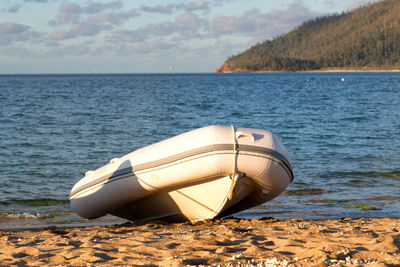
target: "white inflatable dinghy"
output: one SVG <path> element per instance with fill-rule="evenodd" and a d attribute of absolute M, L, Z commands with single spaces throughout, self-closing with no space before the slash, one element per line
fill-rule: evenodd
<path fill-rule="evenodd" d="M 70 196 L 72 209 L 81 216 L 88 219 L 110 214 L 134 221 L 143 221 L 157 219 L 172 221 L 199 221 L 228 215 L 253 207 L 270 200 L 282 193 L 293 179 L 293 174 L 289 155 L 281 142 L 269 131 L 221 126 L 209 126 L 188 132 L 132 152 L 120 158 L 112 159 L 110 163 L 94 171 L 88 171 L 84 177 L 73 186 Z"/>

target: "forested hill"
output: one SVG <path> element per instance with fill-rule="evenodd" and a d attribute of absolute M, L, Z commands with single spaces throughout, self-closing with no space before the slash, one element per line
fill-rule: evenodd
<path fill-rule="evenodd" d="M 296 71 L 342 69 L 359 69 L 363 70 L 382 69 L 400 69 L 400 0 L 385 0 L 365 6 L 350 12 L 317 18 L 304 23 L 288 33 L 272 40 L 268 40 L 254 46 L 242 53 L 229 58 L 216 72 L 243 72 L 266 71 Z"/>

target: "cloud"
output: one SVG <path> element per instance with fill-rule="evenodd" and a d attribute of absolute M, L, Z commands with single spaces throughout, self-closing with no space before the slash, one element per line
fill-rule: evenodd
<path fill-rule="evenodd" d="M 138 31 L 140 31 L 144 33 L 148 32 L 148 35 L 157 36 L 167 36 L 172 34 L 176 32 L 177 31 L 177 27 L 176 26 L 173 22 L 169 21 L 164 22 L 155 24 L 151 24 L 146 27 Z"/>
<path fill-rule="evenodd" d="M 105 30 L 110 30 L 111 26 L 101 24 L 89 23 L 79 23 L 81 24 L 77 24 L 73 25 L 69 31 L 56 31 L 52 33 L 49 35 L 50 39 L 55 40 L 61 40 L 78 37 L 81 36 L 92 36 L 97 34 Z"/>
<path fill-rule="evenodd" d="M 11 56 L 17 58 L 21 58 L 26 59 L 27 57 L 32 58 L 37 56 L 35 52 L 34 52 L 29 49 L 24 48 L 22 47 L 11 46 L 7 47 L 1 48 L 0 52 L 1 54 L 5 54 L 9 57 Z M 0 44 L 1 42 L 1 35 L 0 37 Z"/>
<path fill-rule="evenodd" d="M 71 38 L 73 37 L 69 32 L 65 31 L 56 31 L 54 32 L 49 35 L 50 39 L 55 40 L 61 40 Z"/>
<path fill-rule="evenodd" d="M 73 25 L 70 31 L 74 36 L 92 36 L 97 34 L 102 31 L 111 29 L 111 27 L 107 25 L 96 24 L 92 23 L 84 23 L 77 25 Z"/>
<path fill-rule="evenodd" d="M 86 56 L 90 54 L 91 54 L 92 49 L 86 44 L 73 44 L 75 45 L 71 45 L 64 47 L 59 47 L 52 50 L 48 53 L 52 56 L 61 57 L 65 57 L 66 55 L 79 56 Z"/>
<path fill-rule="evenodd" d="M 65 2 L 67 3 L 62 3 L 59 8 L 59 11 L 62 13 L 80 13 L 82 12 L 82 8 L 79 4 L 75 3 L 71 3 Z"/>
<path fill-rule="evenodd" d="M 23 1 L 28 3 L 29 2 L 43 3 L 47 3 L 49 1 L 47 0 L 25 0 Z"/>
<path fill-rule="evenodd" d="M 7 11 L 10 13 L 17 13 L 22 6 L 18 4 L 16 4 L 14 5 L 9 7 Z"/>
<path fill-rule="evenodd" d="M 187 3 L 181 3 L 177 5 L 178 8 L 188 12 L 189 11 L 206 10 L 208 10 L 209 9 L 208 4 L 208 2 L 204 0 L 197 0 L 199 1 L 194 1 Z"/>
<path fill-rule="evenodd" d="M 82 6 L 76 3 L 67 2 L 60 4 L 59 9 L 59 13 L 56 18 L 49 21 L 49 25 L 53 26 L 72 23 L 73 24 L 80 23 L 82 14 L 97 14 L 102 12 L 105 10 L 110 9 L 114 10 L 115 9 L 119 9 L 123 7 L 123 3 L 120 1 L 114 1 L 109 3 L 91 2 L 85 6 Z"/>
<path fill-rule="evenodd" d="M 348 5 L 348 7 L 347 5 L 348 10 L 353 10 L 359 8 L 359 7 L 367 4 L 372 3 L 379 1 L 381 0 L 352 0 Z"/>
<path fill-rule="evenodd" d="M 5 46 L 11 43 L 12 42 L 12 38 L 11 37 L 6 35 L 1 35 L 0 33 L 0 46 Z"/>
<path fill-rule="evenodd" d="M 173 44 L 161 41 L 162 40 L 152 40 L 148 42 L 142 42 L 138 44 L 134 47 L 132 52 L 139 53 L 153 53 L 154 51 L 161 50 L 167 50 L 171 48 L 175 47 Z"/>
<path fill-rule="evenodd" d="M 137 43 L 144 42 L 155 37 L 166 36 L 173 34 L 176 30 L 174 25 L 170 22 L 163 22 L 165 23 L 152 24 L 140 29 L 136 30 L 117 30 L 112 33 L 111 42 L 116 41 L 130 43 Z"/>
<path fill-rule="evenodd" d="M 213 1 L 216 6 L 220 6 L 227 2 L 233 2 L 238 0 L 213 0 Z"/>
<path fill-rule="evenodd" d="M 101 14 L 96 15 L 88 17 L 88 21 L 94 23 L 102 23 L 119 24 L 125 20 L 129 19 L 133 17 L 139 16 L 139 15 L 136 9 L 131 9 L 130 11 L 125 11 L 127 12 L 122 11 L 120 12 L 112 12 Z"/>
<path fill-rule="evenodd" d="M 166 5 L 148 6 L 144 5 L 139 8 L 143 11 L 151 13 L 169 14 L 173 14 L 172 13 L 175 9 L 176 8 L 176 4 L 166 4 Z"/>
<path fill-rule="evenodd" d="M 101 44 L 98 43 L 91 46 L 90 54 L 96 55 L 103 54 L 101 55 L 111 54 L 115 56 L 126 58 L 128 54 L 129 56 L 142 54 L 151 54 L 156 55 L 159 51 L 163 51 L 171 49 L 176 48 L 177 44 L 173 42 L 165 41 L 161 39 L 157 39 L 146 40 L 141 36 L 135 35 L 133 31 L 120 30 L 114 32 L 113 35 L 119 34 L 121 39 L 126 37 L 128 42 L 121 43 L 110 40 L 107 42 Z"/>
<path fill-rule="evenodd" d="M 151 6 L 144 5 L 139 8 L 143 11 L 153 13 L 167 14 L 171 14 L 175 11 L 182 10 L 186 12 L 197 11 L 199 10 L 208 11 L 209 9 L 208 1 L 202 0 L 197 0 L 199 1 L 184 2 L 176 4 L 170 4 Z"/>
<path fill-rule="evenodd" d="M 55 19 L 49 21 L 49 25 L 53 26 L 62 24 L 77 23 L 80 21 L 81 6 L 75 3 L 62 3 L 59 7 L 59 13 L 56 17 Z"/>
<path fill-rule="evenodd" d="M 216 14 L 212 22 L 212 27 L 215 33 L 220 34 L 227 34 L 243 32 L 249 32 L 253 31 L 254 26 L 248 18 L 244 16 L 236 17 L 238 16 L 227 16 L 219 14 Z"/>
<path fill-rule="evenodd" d="M 144 34 L 144 31 L 140 31 L 124 30 L 117 30 L 112 33 L 112 39 L 114 40 L 123 41 L 121 42 L 135 43 L 144 41 L 146 38 L 146 34 Z"/>
<path fill-rule="evenodd" d="M 92 14 L 99 13 L 106 9 L 119 9 L 123 7 L 123 3 L 120 1 L 112 1 L 114 2 L 106 3 L 92 2 L 87 5 L 88 6 L 82 7 L 82 11 L 85 13 Z"/>
<path fill-rule="evenodd" d="M 183 36 L 187 38 L 189 37 L 193 37 L 198 36 L 202 33 L 206 31 L 208 31 L 208 27 L 209 23 L 208 20 L 201 18 L 193 13 L 191 12 L 185 12 L 176 18 L 175 22 L 177 26 L 177 29 L 181 36 Z"/>
<path fill-rule="evenodd" d="M 322 14 L 311 10 L 304 6 L 302 1 L 295 0 L 285 8 L 279 9 L 273 9 L 267 12 L 263 12 L 257 8 L 246 11 L 239 15 L 231 16 L 216 14 L 213 18 L 209 19 L 190 11 L 186 11 L 179 15 L 173 20 L 150 24 L 135 30 L 118 30 L 113 32 L 111 40 L 124 43 L 134 43 L 147 42 L 160 37 L 170 41 L 176 42 L 187 41 L 195 39 L 210 40 L 216 38 L 225 38 L 228 36 L 240 36 L 248 38 L 249 45 L 266 39 L 275 37 L 280 34 L 287 32 L 303 22 Z M 208 8 L 209 3 L 205 1 L 192 1 L 194 2 L 175 4 L 153 6 L 151 10 L 155 12 L 160 12 L 169 13 L 173 11 L 182 4 L 184 4 L 186 9 Z M 140 10 L 145 10 L 150 11 L 149 7 L 142 6 Z"/>
<path fill-rule="evenodd" d="M 256 36 L 262 39 L 270 38 L 288 31 L 303 22 L 316 16 L 321 15 L 320 13 L 310 10 L 303 5 L 301 1 L 294 1 L 285 9 L 274 9 L 265 13 L 261 12 L 258 8 L 254 8 L 246 12 L 239 16 L 227 16 L 219 14 L 215 15 L 211 23 L 212 33 L 215 37 L 217 37 L 228 34 L 236 34 L 250 36 Z"/>
<path fill-rule="evenodd" d="M 179 40 L 192 38 L 200 36 L 203 32 L 207 31 L 208 25 L 208 20 L 201 18 L 195 14 L 191 12 L 186 12 L 176 17 L 174 21 L 167 21 L 159 23 L 154 24 L 150 24 L 146 26 L 136 30 L 120 30 L 114 31 L 112 35 L 112 39 L 119 41 L 133 43 L 142 42 L 153 38 L 160 37 L 168 37 L 172 38 L 176 41 Z"/>
<path fill-rule="evenodd" d="M 28 30 L 30 27 L 25 25 L 12 22 L 8 22 L 0 24 L 0 35 L 17 34 L 19 34 Z"/>
<path fill-rule="evenodd" d="M 104 31 L 113 29 L 111 25 L 117 25 L 128 19 L 139 15 L 136 9 L 132 9 L 127 11 L 113 11 L 106 13 L 100 13 L 105 10 L 110 9 L 119 9 L 123 7 L 122 1 L 114 1 L 109 3 L 91 2 L 86 5 L 80 5 L 76 3 L 68 2 L 62 3 L 59 7 L 59 13 L 54 20 L 49 21 L 50 25 L 55 26 L 65 24 L 72 24 L 71 28 L 68 30 L 61 30 L 55 31 L 49 34 L 49 38 L 54 41 L 57 41 L 74 38 L 82 36 L 92 36 Z"/>
<path fill-rule="evenodd" d="M 37 32 L 32 30 L 30 26 L 25 25 L 12 22 L 8 22 L 4 23 L 0 23 L 0 44 L 3 46 L 11 45 L 15 42 L 25 42 L 23 43 L 32 42 L 38 42 L 41 38 L 43 35 Z"/>
<path fill-rule="evenodd" d="M 121 1 L 113 1 L 115 2 L 105 3 L 95 2 L 91 2 L 85 6 L 82 6 L 76 3 L 67 2 L 60 5 L 59 11 L 62 13 L 81 13 L 92 14 L 99 13 L 107 9 L 119 9 L 123 7 L 123 5 Z"/>

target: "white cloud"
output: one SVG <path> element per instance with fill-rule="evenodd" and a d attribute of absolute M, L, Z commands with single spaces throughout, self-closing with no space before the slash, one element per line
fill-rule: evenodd
<path fill-rule="evenodd" d="M 56 31 L 50 34 L 49 37 L 53 40 L 60 40 L 78 37 L 81 36 L 92 36 L 97 34 L 105 30 L 110 30 L 111 26 L 107 25 L 91 23 L 90 22 L 88 23 L 83 23 L 72 25 L 71 29 L 68 31 Z"/>
<path fill-rule="evenodd" d="M 114 40 L 126 42 L 131 43 L 135 43 L 144 41 L 146 38 L 146 37 L 143 31 L 122 30 L 117 30 L 112 33 L 112 39 Z"/>
<path fill-rule="evenodd" d="M 46 3 L 49 1 L 47 0 L 24 0 L 24 2 L 31 2 L 42 3 Z"/>
<path fill-rule="evenodd" d="M 176 7 L 176 4 L 165 4 L 167 5 L 162 5 L 150 6 L 144 5 L 139 8 L 143 11 L 153 13 L 168 14 L 172 14 Z"/>
<path fill-rule="evenodd" d="M 199 36 L 202 32 L 203 31 L 208 31 L 208 24 L 209 26 L 208 20 L 201 18 L 193 13 L 191 12 L 185 12 L 176 18 L 175 22 L 177 26 L 177 30 L 178 30 L 181 36 L 186 36 L 199 37 Z"/>
<path fill-rule="evenodd" d="M 3 48 L 0 50 L 1 54 L 6 54 L 15 58 L 25 58 L 30 57 L 28 58 L 33 58 L 37 57 L 36 53 L 28 49 L 21 47 L 10 46 L 8 47 Z M 0 39 L 1 41 L 1 36 Z"/>
<path fill-rule="evenodd" d="M 92 2 L 88 3 L 86 6 L 82 6 L 76 3 L 70 2 L 66 2 L 61 4 L 59 9 L 60 13 L 81 13 L 94 14 L 99 13 L 107 9 L 119 9 L 123 7 L 123 5 L 121 1 L 115 1 L 110 3 Z"/>
<path fill-rule="evenodd" d="M 62 3 L 59 8 L 59 13 L 56 17 L 56 18 L 49 21 L 49 25 L 55 26 L 56 25 L 66 24 L 73 23 L 78 23 L 80 19 L 81 7 L 81 6 L 75 3 Z"/>
<path fill-rule="evenodd" d="M 237 16 L 227 16 L 220 14 L 215 15 L 211 23 L 212 33 L 216 37 L 229 34 L 230 35 L 235 34 L 255 37 L 261 40 L 267 39 L 286 32 L 303 22 L 307 20 L 315 17 L 321 14 L 305 7 L 302 3 L 302 1 L 295 1 L 285 9 L 274 9 L 268 12 L 263 13 L 258 8 L 254 8 L 245 12 L 241 15 Z"/>
<path fill-rule="evenodd" d="M 22 42 L 26 43 L 39 42 L 42 36 L 42 34 L 32 30 L 30 26 L 25 25 L 12 22 L 8 22 L 4 23 L 0 23 L 0 45 L 3 46 L 9 46 L 13 44 L 15 43 L 13 42 Z"/>
<path fill-rule="evenodd" d="M 56 26 L 66 24 L 71 24 L 70 30 L 58 30 L 49 34 L 49 38 L 52 40 L 57 41 L 85 36 L 93 36 L 98 34 L 103 31 L 107 31 L 112 29 L 114 25 L 118 25 L 131 18 L 139 15 L 136 9 L 132 9 L 127 11 L 114 11 L 103 13 L 102 12 L 109 9 L 120 9 L 124 6 L 121 1 L 114 1 L 109 3 L 91 2 L 86 5 L 80 5 L 76 3 L 68 2 L 62 3 L 59 7 L 59 12 L 55 19 L 49 21 L 49 25 Z"/>
<path fill-rule="evenodd" d="M 75 36 L 92 36 L 97 34 L 102 31 L 106 30 L 110 30 L 111 28 L 110 26 L 106 25 L 91 23 L 80 23 L 82 24 L 75 25 L 74 24 L 70 30 L 70 32 Z"/>
<path fill-rule="evenodd" d="M 49 21 L 49 25 L 56 26 L 56 25 L 67 24 L 71 23 L 74 24 L 80 23 L 82 21 L 81 14 L 91 14 L 91 15 L 100 13 L 108 9 L 120 9 L 123 7 L 123 3 L 120 1 L 116 1 L 108 3 L 91 2 L 85 6 L 82 6 L 76 3 L 71 2 L 67 2 L 63 3 L 59 6 L 59 14 L 56 15 L 56 18 Z M 119 14 L 125 16 L 128 14 L 132 14 L 135 12 L 133 10 L 126 12 L 114 13 Z"/>
<path fill-rule="evenodd" d="M 88 45 L 84 44 L 74 44 L 76 45 L 71 45 L 63 47 L 59 47 L 52 50 L 51 50 L 49 54 L 53 56 L 59 57 L 72 56 L 85 56 L 90 55 L 92 50 Z"/>
<path fill-rule="evenodd" d="M 82 11 L 86 13 L 91 14 L 99 13 L 106 9 L 119 9 L 123 7 L 123 3 L 120 1 L 112 1 L 114 2 L 106 3 L 95 2 L 91 2 L 86 6 L 82 7 Z"/>
<path fill-rule="evenodd" d="M 200 0 L 196 1 L 192 1 L 192 2 L 178 4 L 178 6 L 177 7 L 184 10 L 185 11 L 192 11 L 203 10 L 207 10 L 209 9 L 208 2 L 204 0 Z"/>
<path fill-rule="evenodd" d="M 10 6 L 7 11 L 10 13 L 18 13 L 18 12 L 22 6 L 20 4 L 17 4 Z"/>
<path fill-rule="evenodd" d="M 148 42 L 142 42 L 133 47 L 133 52 L 138 53 L 154 53 L 154 51 L 165 50 L 172 48 L 174 45 L 170 43 L 164 42 L 160 40 L 152 40 Z"/>
<path fill-rule="evenodd" d="M 155 24 L 151 24 L 139 30 L 140 31 L 144 34 L 147 33 L 148 36 L 167 36 L 173 34 L 175 31 L 176 33 L 176 26 L 173 22 L 169 21 L 164 21 L 166 22 L 163 22 Z"/>
<path fill-rule="evenodd" d="M 220 6 L 228 2 L 233 2 L 238 0 L 213 0 L 214 4 L 218 6 Z"/>
<path fill-rule="evenodd" d="M 77 13 L 81 13 L 82 9 L 82 8 L 79 4 L 75 3 L 71 3 L 67 2 L 66 3 L 62 3 L 59 8 L 60 12 L 63 13 L 72 13 L 76 14 Z"/>
<path fill-rule="evenodd" d="M 25 25 L 12 22 L 8 22 L 0 24 L 0 35 L 11 34 L 18 34 L 27 31 L 30 27 Z"/>
<path fill-rule="evenodd" d="M 195 38 L 200 37 L 202 32 L 207 30 L 208 26 L 208 21 L 196 15 L 191 12 L 186 12 L 176 17 L 174 21 L 167 21 L 159 23 L 153 24 L 149 24 L 144 27 L 140 28 L 136 30 L 118 30 L 114 31 L 112 37 L 114 40 L 126 42 L 135 43 L 150 40 L 162 36 L 172 38 L 174 39 L 174 41 L 191 38 Z"/>
<path fill-rule="evenodd" d="M 48 36 L 53 40 L 61 40 L 71 38 L 70 33 L 66 31 L 56 31 L 52 33 Z"/>
<path fill-rule="evenodd" d="M 208 1 L 204 0 L 198 0 L 196 1 L 187 2 L 183 2 L 176 4 L 170 4 L 151 6 L 145 5 L 141 6 L 141 10 L 147 12 L 154 13 L 167 14 L 171 14 L 176 11 L 181 10 L 188 12 L 193 11 L 200 11 L 198 10 L 208 11 L 209 9 Z"/>
<path fill-rule="evenodd" d="M 136 9 L 131 9 L 131 10 L 124 12 L 125 11 L 116 12 L 112 12 L 100 14 L 88 17 L 88 21 L 94 23 L 102 23 L 119 24 L 126 20 L 139 15 Z"/>
<path fill-rule="evenodd" d="M 32 30 L 30 26 L 25 25 L 12 22 L 0 23 L 0 45 L 4 47 L 7 46 L 13 46 L 17 42 L 22 42 L 19 44 L 33 43 L 37 43 L 41 40 L 43 35 L 37 32 Z"/>

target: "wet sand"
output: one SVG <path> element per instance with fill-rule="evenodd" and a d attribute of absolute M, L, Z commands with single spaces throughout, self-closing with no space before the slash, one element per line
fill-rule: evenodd
<path fill-rule="evenodd" d="M 58 266 L 73 265 L 116 266 L 120 265 L 139 266 L 191 266 L 195 265 L 228 266 L 351 266 L 400 266 L 400 219 L 347 219 L 317 221 L 297 219 L 281 221 L 271 218 L 259 219 L 261 220 L 225 219 L 194 224 L 186 223 L 169 224 L 161 222 L 152 222 L 144 224 L 126 224 L 107 226 L 73 227 L 51 227 L 39 229 L 0 231 L 0 266 L 16 265 L 39 266 L 45 265 Z"/>

